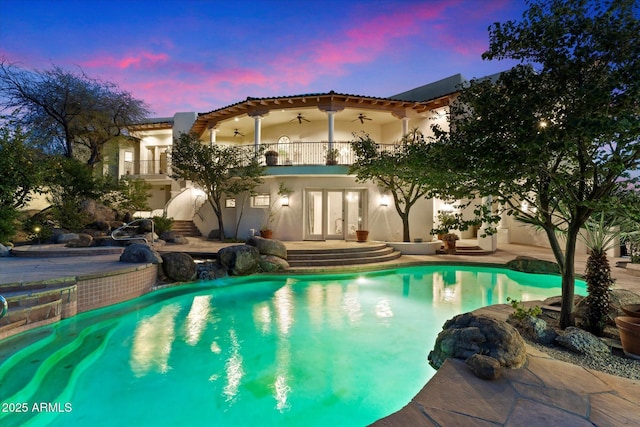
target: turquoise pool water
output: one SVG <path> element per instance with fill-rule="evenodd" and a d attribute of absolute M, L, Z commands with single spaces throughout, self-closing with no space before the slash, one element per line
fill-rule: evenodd
<path fill-rule="evenodd" d="M 507 296 L 525 301 L 560 294 L 560 278 L 480 267 L 426 266 L 363 274 L 284 277 L 272 276 L 233 278 L 163 290 L 113 307 L 97 310 L 0 342 L 0 426 L 114 426 L 204 425 L 219 426 L 364 426 L 403 407 L 423 386 L 434 373 L 426 358 L 444 322 L 455 315 L 487 305 L 506 302 Z M 584 284 L 578 283 L 576 292 L 585 295 Z"/>

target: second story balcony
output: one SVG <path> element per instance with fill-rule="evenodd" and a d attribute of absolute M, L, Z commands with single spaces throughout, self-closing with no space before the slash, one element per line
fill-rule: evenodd
<path fill-rule="evenodd" d="M 350 142 L 332 142 L 321 142 L 262 143 L 260 147 L 262 151 L 261 164 L 271 167 L 288 166 L 304 166 L 337 165 L 350 166 L 355 160 L 355 155 Z M 124 175 L 144 176 L 155 175 L 171 175 L 170 156 L 159 160 L 152 160 L 124 162 Z M 386 151 L 393 151 L 398 146 L 394 144 L 379 144 L 378 149 Z M 238 146 L 251 152 L 255 149 L 254 145 L 248 144 Z"/>

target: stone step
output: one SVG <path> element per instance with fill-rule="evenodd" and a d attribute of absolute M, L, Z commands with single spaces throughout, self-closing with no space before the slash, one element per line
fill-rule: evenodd
<path fill-rule="evenodd" d="M 287 254 L 288 261 L 326 260 L 348 258 L 372 258 L 387 255 L 395 251 L 390 247 L 385 246 L 380 248 L 369 248 L 361 250 L 340 251 L 328 250 L 326 251 L 310 253 L 305 251 L 288 251 Z"/>
<path fill-rule="evenodd" d="M 479 246 L 467 245 L 456 245 L 456 250 L 455 255 L 472 255 L 470 256 L 478 255 L 476 256 L 485 255 L 489 255 L 494 252 L 483 250 Z M 447 250 L 442 249 L 437 251 L 438 254 L 448 254 Z"/>
<path fill-rule="evenodd" d="M 173 222 L 171 230 L 176 232 L 180 234 L 185 237 L 197 237 L 202 235 L 199 230 L 192 221 L 182 220 L 177 220 Z"/>

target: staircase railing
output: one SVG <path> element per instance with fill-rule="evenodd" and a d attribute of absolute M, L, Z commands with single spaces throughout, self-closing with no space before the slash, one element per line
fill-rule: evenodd
<path fill-rule="evenodd" d="M 4 317 L 8 310 L 8 304 L 5 298 L 1 295 L 0 296 L 0 318 Z"/>
<path fill-rule="evenodd" d="M 124 241 L 143 240 L 147 244 L 153 246 L 154 237 L 155 233 L 155 225 L 153 220 L 144 218 L 138 218 L 112 231 L 111 236 L 112 239 L 118 241 Z M 151 221 L 151 234 L 152 236 L 150 244 L 146 237 L 142 236 L 132 236 L 128 235 L 124 236 L 119 236 L 116 234 L 120 231 L 124 231 L 128 228 L 132 228 L 133 224 L 144 221 Z"/>

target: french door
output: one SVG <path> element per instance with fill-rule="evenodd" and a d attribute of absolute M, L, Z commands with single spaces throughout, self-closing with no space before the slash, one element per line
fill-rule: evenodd
<path fill-rule="evenodd" d="M 312 240 L 342 239 L 347 240 L 356 238 L 356 230 L 364 228 L 365 216 L 364 210 L 366 190 L 356 189 L 316 189 L 307 189 L 305 193 L 305 239 Z"/>

